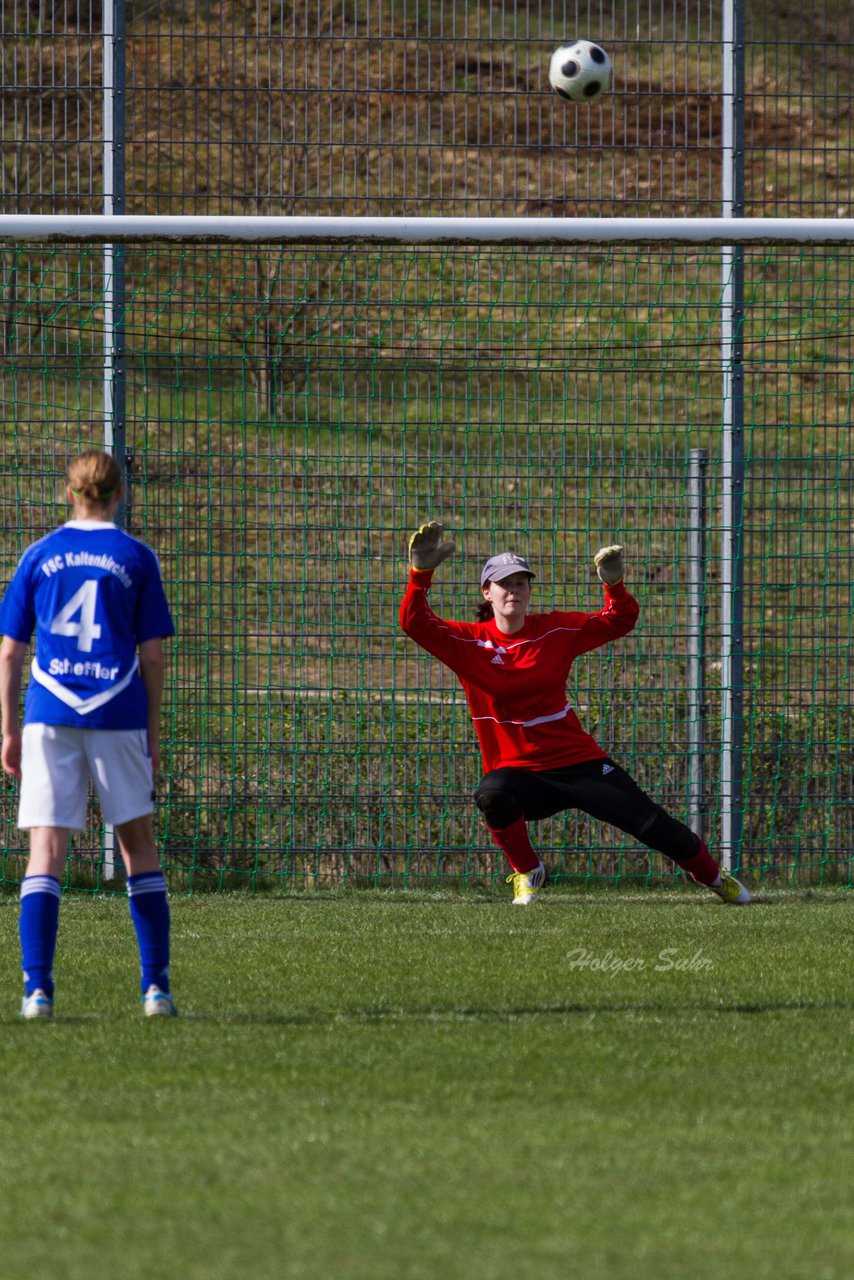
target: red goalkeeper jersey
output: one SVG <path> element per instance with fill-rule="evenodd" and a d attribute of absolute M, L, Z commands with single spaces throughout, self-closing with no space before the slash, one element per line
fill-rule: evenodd
<path fill-rule="evenodd" d="M 528 615 L 521 630 L 509 636 L 501 632 L 494 621 L 470 623 L 440 619 L 432 611 L 426 598 L 433 572 L 413 571 L 400 610 L 400 621 L 405 633 L 455 673 L 465 693 L 481 748 L 485 772 L 504 767 L 547 770 L 603 758 L 607 755 L 584 729 L 567 701 L 566 684 L 574 658 L 626 634 L 634 627 L 640 607 L 621 583 L 605 587 L 605 606 L 598 613 L 558 612 Z"/>

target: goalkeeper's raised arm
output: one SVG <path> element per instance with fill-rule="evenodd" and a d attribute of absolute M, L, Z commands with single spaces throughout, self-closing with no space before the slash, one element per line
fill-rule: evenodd
<path fill-rule="evenodd" d="M 474 622 L 441 619 L 430 608 L 427 597 L 434 572 L 454 550 L 439 521 L 425 523 L 409 538 L 409 582 L 400 609 L 400 623 L 408 635 L 455 673 L 465 693 L 481 750 L 484 774 L 474 796 L 492 836 L 513 868 L 514 904 L 532 903 L 547 874 L 530 842 L 527 823 L 575 808 L 629 833 L 640 842 L 671 857 L 693 879 L 711 888 L 726 902 L 747 902 L 750 896 L 740 883 L 721 871 L 702 840 L 650 798 L 581 725 L 567 698 L 566 684 L 573 661 L 584 653 L 625 636 L 635 627 L 640 607 L 624 585 L 623 547 L 615 543 L 597 550 L 592 563 L 604 589 L 604 607 L 592 613 L 561 611 L 538 613 L 531 611 L 535 574 L 526 557 L 509 550 L 490 555 L 480 572 L 480 601 Z"/>

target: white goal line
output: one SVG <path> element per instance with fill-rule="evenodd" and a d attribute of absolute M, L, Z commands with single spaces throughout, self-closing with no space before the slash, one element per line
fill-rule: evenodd
<path fill-rule="evenodd" d="M 729 245 L 740 243 L 854 243 L 854 218 L 623 218 L 383 217 L 293 216 L 271 217 L 200 215 L 55 215 L 0 215 L 0 242 L 31 241 L 63 242 L 77 241 L 110 243 L 149 240 L 169 240 L 211 242 L 296 242 L 464 243 L 561 244 L 668 242 Z"/>

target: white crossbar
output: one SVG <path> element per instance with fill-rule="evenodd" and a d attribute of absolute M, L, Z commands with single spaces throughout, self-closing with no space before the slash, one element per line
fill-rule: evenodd
<path fill-rule="evenodd" d="M 584 218 L 340 217 L 334 216 L 300 217 L 100 215 L 0 215 L 0 242 L 31 241 L 121 242 L 151 240 L 274 242 L 323 241 L 406 243 L 552 243 L 556 244 L 665 242 L 717 244 L 758 243 L 851 243 L 854 239 L 854 218 Z"/>

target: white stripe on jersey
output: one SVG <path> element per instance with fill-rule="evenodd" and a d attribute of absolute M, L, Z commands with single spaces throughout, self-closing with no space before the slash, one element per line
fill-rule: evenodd
<path fill-rule="evenodd" d="M 534 718 L 530 720 L 500 720 L 495 717 L 489 716 L 473 716 L 472 719 L 476 721 L 483 720 L 490 720 L 498 724 L 511 724 L 522 727 L 531 727 L 546 723 L 554 722 L 565 718 L 570 710 L 569 704 L 567 704 L 562 711 L 555 713 Z"/>
<path fill-rule="evenodd" d="M 99 708 L 114 698 L 129 685 L 138 668 L 138 659 L 135 654 L 130 670 L 118 681 L 109 688 L 85 699 L 68 689 L 58 680 L 44 671 L 39 665 L 35 657 L 32 662 L 31 669 L 32 677 L 55 696 L 82 716 Z"/>
<path fill-rule="evenodd" d="M 503 652 L 529 644 L 536 643 L 560 632 L 568 632 L 577 633 L 582 627 L 573 627 L 560 626 L 551 628 L 539 635 L 518 640 L 514 640 L 509 636 L 500 642 Z M 447 631 L 453 640 L 465 644 L 473 644 L 490 650 L 499 646 L 490 638 L 468 637 L 457 634 L 441 620 L 437 619 L 441 629 Z"/>

